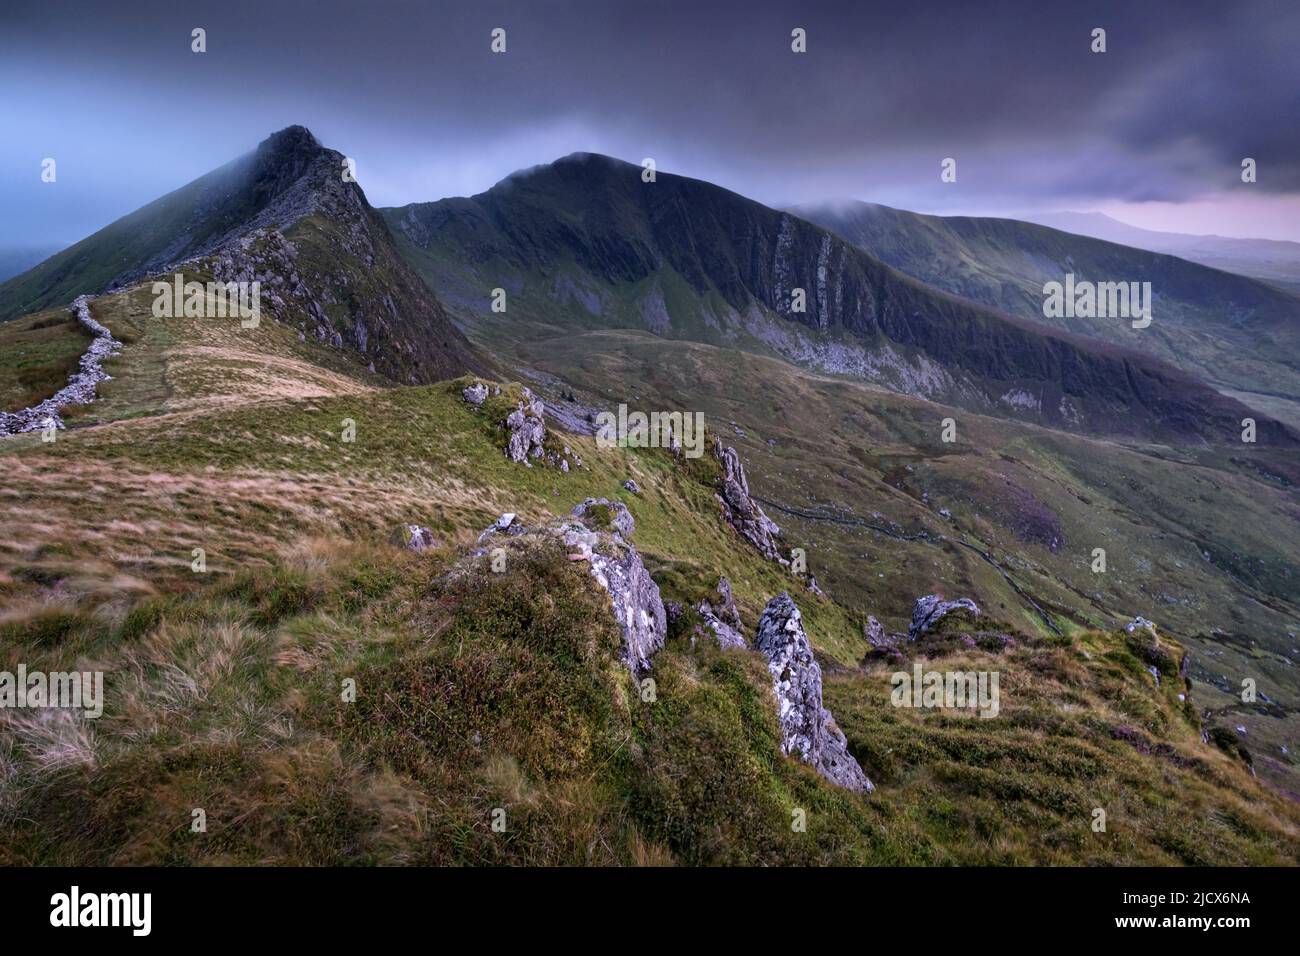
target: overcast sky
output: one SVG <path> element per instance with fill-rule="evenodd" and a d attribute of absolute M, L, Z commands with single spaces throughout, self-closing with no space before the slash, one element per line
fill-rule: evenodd
<path fill-rule="evenodd" d="M 1061 209 L 1099 210 L 1148 228 L 1300 240 L 1300 7 L 1298 0 L 1124 0 L 1118 3 L 984 0 L 813 3 L 608 0 L 602 2 L 386 0 L 223 0 L 217 3 L 138 0 L 0 0 L 0 246 L 71 242 L 257 145 L 269 132 L 297 122 L 357 161 L 359 179 L 374 205 L 396 205 L 482 191 L 510 172 L 579 150 L 601 152 L 711 181 L 775 206 L 852 197 L 927 212 L 1014 215 Z M 1258 160 L 1258 183 L 1241 183 L 1242 157 Z M 957 183 L 940 182 L 940 162 L 957 158 Z M 1091 30 L 1106 28 L 1107 53 L 1091 53 Z M 191 29 L 206 29 L 207 53 L 191 53 Z M 507 53 L 490 52 L 490 31 L 505 28 Z M 794 27 L 807 30 L 807 53 L 790 51 Z M 57 182 L 41 182 L 41 161 L 56 158 Z"/>

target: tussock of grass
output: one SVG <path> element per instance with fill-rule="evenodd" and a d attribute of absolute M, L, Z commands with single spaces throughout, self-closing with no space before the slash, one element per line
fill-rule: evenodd
<path fill-rule="evenodd" d="M 930 652 L 926 668 L 1001 671 L 1002 714 L 994 720 L 890 706 L 887 666 L 833 669 L 825 675 L 827 701 L 878 791 L 862 797 L 834 787 L 781 752 L 768 671 L 758 655 L 675 636 L 656 658 L 650 700 L 619 660 L 620 638 L 603 591 L 553 543 L 517 538 L 500 575 L 479 560 L 447 575 L 449 555 L 414 555 L 388 546 L 315 541 L 257 574 L 236 575 L 186 595 L 144 597 L 116 622 L 105 717 L 93 725 L 71 715 L 7 725 L 0 734 L 0 772 L 8 783 L 0 814 L 4 863 L 398 863 L 587 864 L 1292 863 L 1300 849 L 1296 811 L 1252 780 L 1241 762 L 1200 741 L 1198 723 L 1176 698 L 1185 686 L 1172 675 L 1158 687 L 1124 635 L 1091 631 L 1068 645 L 1025 638 L 996 654 L 970 647 Z M 1107 833 L 1091 831 L 1092 809 L 1107 809 Z M 195 808 L 206 812 L 207 833 L 190 831 Z M 345 678 L 356 682 L 356 702 L 342 700 Z M 1164 640 L 1160 649 L 1177 661 L 1182 649 Z M 37 652 L 52 667 L 58 646 Z M 505 831 L 492 829 L 497 810 L 504 811 Z"/>

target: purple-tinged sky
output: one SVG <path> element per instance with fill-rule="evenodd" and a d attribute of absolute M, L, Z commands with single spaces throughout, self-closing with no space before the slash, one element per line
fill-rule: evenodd
<path fill-rule="evenodd" d="M 489 2 L 276 0 L 206 2 L 2 0 L 0 24 L 0 247 L 73 241 L 251 148 L 273 130 L 298 122 L 357 161 L 359 179 L 375 206 L 478 193 L 512 171 L 580 150 L 602 152 L 715 182 L 774 206 L 853 197 L 933 213 L 1020 215 L 1059 209 L 1098 210 L 1147 228 L 1300 240 L 1300 7 L 1298 0 L 1131 0 L 1081 3 L 1032 0 L 929 2 L 634 2 L 627 0 Z M 1242 184 L 1239 164 L 1247 155 L 1258 161 L 1258 183 Z M 940 182 L 940 161 L 957 158 L 957 182 Z M 57 183 L 41 183 L 41 160 L 57 159 Z M 207 53 L 191 53 L 192 28 L 207 30 Z M 489 49 L 492 28 L 506 28 L 507 53 Z M 807 30 L 807 53 L 790 51 L 792 28 Z M 1095 27 L 1106 28 L 1107 53 L 1089 50 Z"/>

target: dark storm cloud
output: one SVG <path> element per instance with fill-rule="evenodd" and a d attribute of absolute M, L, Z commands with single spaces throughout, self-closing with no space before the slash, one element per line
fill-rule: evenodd
<path fill-rule="evenodd" d="M 1240 158 L 1254 156 L 1261 172 L 1254 194 L 1300 191 L 1300 72 L 1295 65 L 1300 9 L 1296 2 L 987 2 L 705 3 L 421 2 L 25 3 L 6 0 L 0 24 L 0 80 L 7 92 L 0 149 L 0 242 L 75 238 L 251 147 L 273 129 L 303 122 L 328 144 L 357 157 L 361 180 L 376 204 L 403 203 L 485 188 L 511 170 L 579 149 L 595 149 L 709 179 L 773 204 L 847 195 L 937 209 L 953 201 L 992 208 L 1054 207 L 1088 201 L 1182 200 L 1240 188 Z M 59 191 L 41 188 L 38 162 L 47 155 L 59 159 Z M 939 183 L 938 162 L 948 155 L 959 161 L 959 191 Z M 489 30 L 507 29 L 508 54 L 494 57 L 488 50 Z M 208 30 L 208 53 L 191 54 L 188 34 L 197 25 Z M 808 30 L 808 54 L 790 53 L 790 29 Z M 1108 53 L 1089 52 L 1092 28 L 1107 29 Z"/>

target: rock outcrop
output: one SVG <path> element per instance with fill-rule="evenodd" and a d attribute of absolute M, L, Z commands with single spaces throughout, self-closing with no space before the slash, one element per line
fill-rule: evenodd
<path fill-rule="evenodd" d="M 955 611 L 964 610 L 975 616 L 981 615 L 980 609 L 971 599 L 965 598 L 954 601 L 944 601 L 940 595 L 932 594 L 918 599 L 914 607 L 908 633 L 908 640 L 912 642 L 933 628 L 946 616 Z"/>
<path fill-rule="evenodd" d="M 73 374 L 66 385 L 49 399 L 14 413 L 0 412 L 0 436 L 33 431 L 51 427 L 62 430 L 65 426 L 58 410 L 65 406 L 89 404 L 95 400 L 97 383 L 111 379 L 102 367 L 102 362 L 120 351 L 122 344 L 114 338 L 109 330 L 92 317 L 89 307 L 90 297 L 83 295 L 75 299 L 71 306 L 78 320 L 92 335 L 92 341 L 81 357 L 79 371 Z"/>
<path fill-rule="evenodd" d="M 587 498 L 573 509 L 571 514 L 576 518 L 595 530 L 607 530 L 616 533 L 625 539 L 630 538 L 635 529 L 635 521 L 627 507 L 620 502 L 613 502 L 605 498 Z"/>
<path fill-rule="evenodd" d="M 722 505 L 724 516 L 728 523 L 767 558 L 783 564 L 789 564 L 780 554 L 777 538 L 780 533 L 779 527 L 770 520 L 750 495 L 744 468 L 735 449 L 730 446 L 724 449 L 719 439 L 715 439 L 713 452 L 721 467 L 717 498 Z"/>
<path fill-rule="evenodd" d="M 430 530 L 422 526 L 413 524 L 404 524 L 395 529 L 390 540 L 396 545 L 418 553 L 438 547 L 437 542 Z"/>
<path fill-rule="evenodd" d="M 667 631 L 666 612 L 659 589 L 647 570 L 637 549 L 618 533 L 590 528 L 579 519 L 563 522 L 554 529 L 569 550 L 571 559 L 588 561 L 592 577 L 609 594 L 613 611 L 623 635 L 623 659 L 635 677 L 640 677 L 651 669 L 651 658 L 663 646 Z"/>
<path fill-rule="evenodd" d="M 783 753 L 797 757 L 810 765 L 830 782 L 857 792 L 870 792 L 873 785 L 848 750 L 846 738 L 822 703 L 822 676 L 803 626 L 800 612 L 788 594 L 783 592 L 769 602 L 760 620 L 754 647 L 767 658 L 777 701 Z"/>
<path fill-rule="evenodd" d="M 468 403 L 480 407 L 487 398 L 489 393 L 486 385 L 480 382 L 476 382 L 462 390 L 462 397 Z"/>
<path fill-rule="evenodd" d="M 471 557 L 481 557 L 497 546 L 497 540 L 543 536 L 558 538 L 568 552 L 571 561 L 587 563 L 592 578 L 609 594 L 612 611 L 623 635 L 622 658 L 636 678 L 650 670 L 652 657 L 663 646 L 667 633 L 666 610 L 658 587 L 648 572 L 638 551 L 627 539 L 635 529 L 631 516 L 622 504 L 589 499 L 576 507 L 571 516 L 532 528 L 524 526 L 512 512 L 504 514 L 478 536 L 478 548 L 471 552 Z"/>
<path fill-rule="evenodd" d="M 501 535 L 512 537 L 526 533 L 527 529 L 518 519 L 515 513 L 504 513 L 491 525 L 478 536 L 477 542 L 481 544 L 494 536 Z"/>
<path fill-rule="evenodd" d="M 907 657 L 903 652 L 903 645 L 906 640 L 905 634 L 887 634 L 883 625 L 873 616 L 869 616 L 862 630 L 870 648 L 861 661 L 864 666 L 876 660 L 883 660 L 900 663 Z"/>
<path fill-rule="evenodd" d="M 701 601 L 696 609 L 706 625 L 714 634 L 720 647 L 748 647 L 743 632 L 743 624 L 734 603 L 729 581 L 726 577 L 721 577 L 713 595 Z"/>
<path fill-rule="evenodd" d="M 1131 634 L 1141 630 L 1147 630 L 1155 637 L 1156 631 L 1154 623 L 1141 616 L 1136 616 L 1132 621 L 1125 626 L 1126 632 Z"/>
<path fill-rule="evenodd" d="M 539 400 L 535 399 L 529 389 L 523 388 L 523 395 L 516 409 L 509 414 L 504 423 L 508 433 L 506 454 L 511 460 L 518 463 L 528 463 L 529 458 L 541 458 L 544 451 L 545 428 L 544 419 L 544 404 Z"/>

